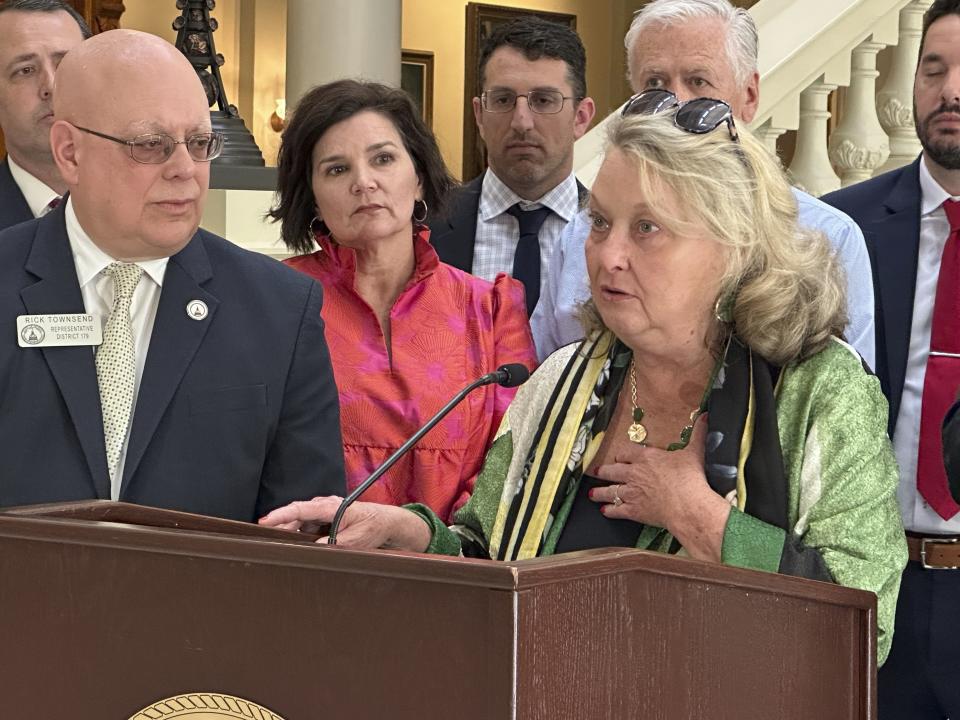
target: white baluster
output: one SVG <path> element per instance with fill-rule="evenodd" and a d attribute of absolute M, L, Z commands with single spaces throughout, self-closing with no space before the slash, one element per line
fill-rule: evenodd
<path fill-rule="evenodd" d="M 876 94 L 875 83 L 879 74 L 876 69 L 877 53 L 886 46 L 868 39 L 853 50 L 851 61 L 851 83 L 847 92 L 843 117 L 840 124 L 831 135 L 829 144 L 831 161 L 840 172 L 843 186 L 869 179 L 889 156 L 889 138 L 878 120 L 875 102 Z"/>
<path fill-rule="evenodd" d="M 913 87 L 921 36 L 923 15 L 934 0 L 915 0 L 901 10 L 899 17 L 899 42 L 895 50 L 887 79 L 876 100 L 880 124 L 890 137 L 890 155 L 886 163 L 877 170 L 877 174 L 901 167 L 913 161 L 922 150 L 916 135 L 913 113 Z"/>
<path fill-rule="evenodd" d="M 777 142 L 779 137 L 786 132 L 786 128 L 773 127 L 772 120 L 768 120 L 753 131 L 755 136 L 763 142 L 775 157 L 777 154 Z"/>
<path fill-rule="evenodd" d="M 830 114 L 828 110 L 828 95 L 838 86 L 817 81 L 800 94 L 800 117 L 795 154 L 789 170 L 794 180 L 799 187 L 816 196 L 838 189 L 840 185 L 840 180 L 832 169 L 827 151 L 827 124 Z"/>

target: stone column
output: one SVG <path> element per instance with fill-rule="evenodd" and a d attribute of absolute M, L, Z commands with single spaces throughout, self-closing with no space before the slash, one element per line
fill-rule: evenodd
<path fill-rule="evenodd" d="M 922 150 L 916 135 L 913 114 L 913 85 L 919 50 L 923 15 L 933 0 L 914 0 L 899 12 L 899 43 L 893 51 L 893 57 L 887 79 L 876 99 L 880 123 L 890 137 L 890 154 L 887 162 L 878 169 L 877 173 L 895 169 L 911 163 Z"/>
<path fill-rule="evenodd" d="M 816 197 L 840 188 L 840 182 L 831 165 L 827 150 L 827 121 L 831 115 L 827 108 L 829 93 L 836 89 L 836 85 L 824 83 L 822 80 L 814 83 L 800 94 L 800 116 L 796 148 L 790 171 L 794 181 L 800 188 Z"/>
<path fill-rule="evenodd" d="M 286 100 L 288 108 L 293 108 L 305 91 L 316 85 L 342 78 L 362 78 L 396 86 L 400 85 L 402 0 L 287 0 Z"/>

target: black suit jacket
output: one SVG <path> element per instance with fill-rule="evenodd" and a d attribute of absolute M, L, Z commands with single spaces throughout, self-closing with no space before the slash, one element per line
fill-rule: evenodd
<path fill-rule="evenodd" d="M 431 230 L 430 240 L 442 261 L 468 273 L 472 272 L 477 220 L 484 174 L 481 175 L 456 190 L 450 204 L 450 210 L 444 218 L 428 218 L 428 225 Z"/>
<path fill-rule="evenodd" d="M 0 230 L 35 218 L 34 217 L 19 187 L 13 179 L 8 163 L 5 158 L 0 164 Z"/>
<path fill-rule="evenodd" d="M 124 501 L 249 521 L 292 500 L 344 491 L 344 477 L 337 397 L 320 317 L 322 289 L 310 279 L 269 258 L 246 251 L 200 229 L 185 248 L 168 261 L 131 428 L 120 495 Z M 65 226 L 64 204 L 42 218 L 0 232 L 0 438 L 0 506 L 111 497 L 94 356 L 91 347 L 19 348 L 15 321 L 20 314 L 82 313 L 84 306 Z M 192 300 L 203 300 L 210 312 L 201 322 L 188 317 L 186 307 Z"/>
<path fill-rule="evenodd" d="M 857 222 L 863 232 L 871 260 L 875 293 L 876 351 L 876 371 L 889 402 L 888 431 L 892 438 L 903 389 L 909 350 L 918 259 L 921 195 L 918 159 L 912 164 L 824 196 L 822 200 L 845 212 Z"/>
<path fill-rule="evenodd" d="M 477 177 L 454 192 L 449 211 L 444 218 L 431 218 L 426 222 L 431 229 L 431 243 L 437 251 L 441 261 L 472 274 L 478 213 L 484 173 Z M 577 180 L 579 199 L 582 205 L 589 191 Z"/>

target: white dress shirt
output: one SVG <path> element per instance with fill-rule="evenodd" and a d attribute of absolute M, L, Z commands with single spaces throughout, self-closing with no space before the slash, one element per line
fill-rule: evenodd
<path fill-rule="evenodd" d="M 57 199 L 61 196 L 40 180 L 19 166 L 8 153 L 7 161 L 13 179 L 21 191 L 35 219 L 47 213 L 50 209 L 49 205 L 52 200 Z"/>
<path fill-rule="evenodd" d="M 82 228 L 73 208 L 72 199 L 68 198 L 65 210 L 66 227 L 86 313 L 96 315 L 104 326 L 111 311 L 114 298 L 114 288 L 112 279 L 102 272 L 115 260 L 96 245 Z M 166 268 L 169 258 L 162 258 L 135 263 L 145 271 L 132 297 L 130 312 L 136 357 L 136 371 L 133 402 L 130 420 L 132 424 L 135 409 Z M 111 499 L 118 500 L 126 456 L 130 427 L 128 427 L 116 473 L 111 489 Z M 61 312 L 71 312 L 72 308 L 63 308 Z"/>
<path fill-rule="evenodd" d="M 932 317 L 942 254 L 951 228 L 941 204 L 951 197 L 936 181 L 929 172 L 925 158 L 920 162 L 921 213 L 917 272 L 908 360 L 898 416 L 895 427 L 893 442 L 895 454 L 900 468 L 900 480 L 898 494 L 904 526 L 907 530 L 940 534 L 960 534 L 960 514 L 949 521 L 943 520 L 918 493 L 916 483 L 923 389 L 931 335 Z"/>
<path fill-rule="evenodd" d="M 472 274 L 492 282 L 501 271 L 512 275 L 515 251 L 519 242 L 519 225 L 517 219 L 505 212 L 518 202 L 524 212 L 544 206 L 553 211 L 545 220 L 539 232 L 541 271 L 541 291 L 544 285 L 553 252 L 563 229 L 577 212 L 579 203 L 576 176 L 572 173 L 563 181 L 534 202 L 527 201 L 521 198 L 508 187 L 488 168 L 483 179 L 477 219 Z"/>

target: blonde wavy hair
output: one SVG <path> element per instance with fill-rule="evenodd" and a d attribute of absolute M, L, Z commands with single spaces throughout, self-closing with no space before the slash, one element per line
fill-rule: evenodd
<path fill-rule="evenodd" d="M 673 221 L 676 230 L 690 232 L 698 225 L 705 227 L 725 248 L 725 267 L 716 304 L 739 339 L 772 363 L 782 366 L 822 351 L 832 336 L 840 336 L 847 323 L 843 268 L 823 233 L 798 227 L 796 199 L 775 157 L 750 133 L 738 128 L 740 143 L 733 142 L 724 125 L 707 134 L 693 134 L 675 127 L 673 112 L 621 117 L 609 124 L 607 149 L 617 149 L 634 162 L 637 170 L 637 191 L 654 210 Z M 682 203 L 680 218 L 656 203 L 666 185 Z M 588 332 L 605 327 L 591 300 L 586 303 L 582 318 Z"/>

